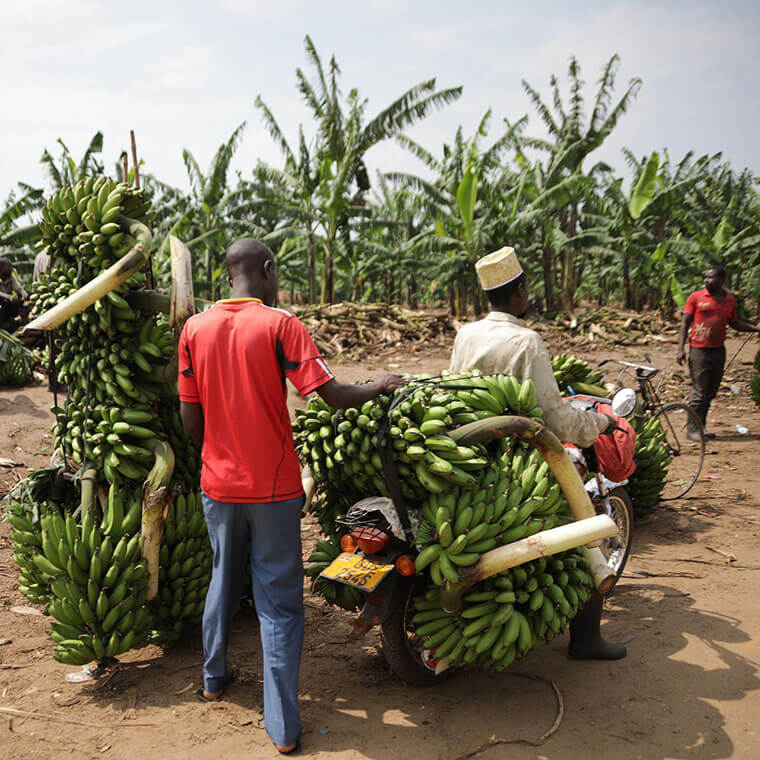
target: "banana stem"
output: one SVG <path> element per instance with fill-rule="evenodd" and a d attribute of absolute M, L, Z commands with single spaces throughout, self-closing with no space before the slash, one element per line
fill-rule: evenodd
<path fill-rule="evenodd" d="M 132 236 L 136 238 L 136 243 L 121 259 L 59 303 L 27 325 L 22 330 L 52 330 L 70 318 L 80 313 L 125 281 L 146 264 L 152 245 L 151 233 L 146 226 L 141 223 L 120 215 L 119 221 L 123 229 L 127 229 Z"/>
<path fill-rule="evenodd" d="M 540 557 L 548 556 L 615 535 L 618 531 L 616 524 L 608 515 L 596 515 L 596 516 L 537 533 L 532 536 L 516 541 L 483 554 L 475 565 L 460 570 L 460 581 L 454 585 L 447 581 L 440 593 L 441 604 L 446 611 L 452 613 L 460 610 L 462 596 L 467 589 L 486 578 Z"/>
<path fill-rule="evenodd" d="M 459 427 L 450 434 L 459 444 L 466 445 L 511 436 L 530 441 L 540 452 L 547 462 L 565 497 L 576 521 L 584 521 L 595 516 L 595 511 L 578 472 L 569 458 L 565 449 L 552 431 L 534 419 L 512 416 L 501 416 L 478 421 Z M 604 561 L 596 539 L 590 539 L 591 546 L 586 550 L 597 589 L 602 593 L 610 588 L 614 580 L 614 575 Z"/>
<path fill-rule="evenodd" d="M 171 234 L 170 239 L 171 273 L 172 279 L 170 314 L 170 321 L 174 332 L 175 346 L 178 344 L 182 329 L 187 319 L 195 313 L 195 306 L 193 290 L 192 259 L 190 250 L 183 242 Z"/>
<path fill-rule="evenodd" d="M 166 512 L 172 498 L 169 488 L 174 469 L 175 459 L 173 450 L 166 441 L 159 441 L 154 445 L 155 462 L 143 485 L 142 528 L 142 557 L 146 560 L 149 577 L 146 598 L 148 602 L 158 594 L 159 575 L 159 556 Z"/>
<path fill-rule="evenodd" d="M 154 290 L 146 289 L 141 289 L 128 294 L 125 298 L 132 308 L 138 308 L 143 311 L 153 313 L 161 313 L 169 315 L 171 310 L 171 299 L 169 295 Z M 212 304 L 214 302 L 199 298 L 195 298 L 194 301 L 195 310 L 203 309 Z"/>
<path fill-rule="evenodd" d="M 81 478 L 80 518 L 82 521 L 87 513 L 94 513 L 94 507 L 97 490 L 97 471 L 93 468 L 87 468 L 84 472 Z"/>

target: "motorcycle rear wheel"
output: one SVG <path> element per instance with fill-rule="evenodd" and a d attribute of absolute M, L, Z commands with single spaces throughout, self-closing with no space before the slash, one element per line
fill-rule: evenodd
<path fill-rule="evenodd" d="M 381 626 L 381 638 L 383 646 L 383 653 L 394 674 L 409 685 L 423 687 L 439 684 L 453 677 L 458 669 L 450 668 L 439 674 L 435 674 L 435 669 L 425 662 L 424 655 L 425 650 L 421 640 L 414 633 L 411 619 L 414 614 L 414 597 L 422 592 L 421 578 L 411 578 L 407 583 L 406 589 L 402 596 L 403 602 L 394 609 L 388 618 Z"/>

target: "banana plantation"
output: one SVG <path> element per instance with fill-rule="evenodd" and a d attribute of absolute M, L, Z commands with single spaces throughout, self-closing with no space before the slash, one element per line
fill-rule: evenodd
<path fill-rule="evenodd" d="M 445 108 L 455 108 L 462 88 L 438 89 L 435 78 L 415 84 L 378 111 L 353 85 L 347 91 L 334 56 L 326 66 L 309 36 L 305 41 L 306 69 L 296 68 L 297 89 L 310 117 L 294 134 L 285 134 L 263 92 L 255 97 L 253 118 L 262 120 L 281 157 L 277 164 L 259 163 L 233 172 L 231 166 L 246 130 L 243 122 L 222 142 L 206 170 L 188 148 L 182 151 L 189 189 L 171 187 L 144 167 L 141 179 L 153 203 L 152 227 L 159 233 L 153 266 L 158 282 L 168 283 L 170 234 L 185 240 L 195 255 L 195 294 L 212 300 L 225 294 L 224 250 L 235 237 L 254 236 L 264 240 L 277 256 L 281 285 L 293 303 L 374 302 L 446 306 L 456 315 L 479 314 L 486 307 L 472 268 L 481 255 L 507 244 L 517 248 L 533 289 L 547 311 L 569 310 L 579 303 L 617 303 L 633 309 L 658 308 L 673 315 L 708 265 L 721 262 L 728 268 L 729 284 L 744 307 L 754 311 L 760 302 L 760 206 L 754 173 L 731 167 L 720 154 L 674 156 L 659 145 L 643 156 L 624 149 L 617 167 L 598 160 L 597 152 L 635 103 L 642 82 L 636 78 L 621 86 L 617 80 L 618 56 L 609 59 L 592 88 L 585 88 L 579 61 L 572 59 L 566 74 L 554 76 L 546 89 L 522 81 L 533 110 L 527 114 L 509 114 L 509 104 L 496 104 L 483 115 L 473 134 L 460 127 L 444 145 L 422 145 L 409 137 L 409 128 Z M 103 166 L 103 135 L 98 131 L 78 161 L 63 142 L 41 156 L 50 181 L 45 189 L 21 182 L 0 209 L 0 251 L 11 258 L 23 277 L 29 277 L 39 241 L 39 214 L 47 196 L 85 177 L 108 173 L 120 178 L 124 165 Z M 410 153 L 419 170 L 401 172 L 389 165 L 371 173 L 372 148 L 392 141 Z"/>

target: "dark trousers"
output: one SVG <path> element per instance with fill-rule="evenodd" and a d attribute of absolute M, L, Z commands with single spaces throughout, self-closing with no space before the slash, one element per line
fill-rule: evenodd
<path fill-rule="evenodd" d="M 695 411 L 704 427 L 711 402 L 717 394 L 722 378 L 726 355 L 725 346 L 717 348 L 691 348 L 689 355 L 689 364 L 692 386 L 688 401 L 688 405 Z"/>

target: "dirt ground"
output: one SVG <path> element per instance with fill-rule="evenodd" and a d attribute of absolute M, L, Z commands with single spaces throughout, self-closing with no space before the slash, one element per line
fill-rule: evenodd
<path fill-rule="evenodd" d="M 630 637 L 627 659 L 613 663 L 583 663 L 567 659 L 567 639 L 555 641 L 499 675 L 468 671 L 434 689 L 408 689 L 389 672 L 375 631 L 358 641 L 347 639 L 353 616 L 323 606 L 320 599 L 307 595 L 305 645 L 301 675 L 304 756 L 380 760 L 414 755 L 415 760 L 512 757 L 518 760 L 575 760 L 592 755 L 598 758 L 760 758 L 760 558 L 760 456 L 760 411 L 749 399 L 749 366 L 757 343 L 749 344 L 729 370 L 709 423 L 718 439 L 709 444 L 701 479 L 688 496 L 637 523 L 634 552 L 608 606 L 604 635 L 618 640 Z M 47 621 L 18 594 L 6 523 L 0 526 L 0 757 L 15 760 L 31 758 L 264 758 L 276 756 L 261 725 L 261 656 L 254 615 L 243 609 L 235 619 L 229 657 L 241 674 L 220 704 L 202 704 L 193 697 L 202 680 L 200 638 L 168 651 L 151 646 L 124 655 L 120 667 L 94 682 L 69 684 L 64 677 L 74 670 L 53 661 Z M 18 390 L 0 390 L 0 457 L 16 461 L 19 467 L 0 467 L 0 497 L 17 480 L 48 461 L 51 447 L 51 396 L 42 385 Z M 435 371 L 446 366 L 448 354 L 437 351 L 412 355 L 397 353 L 366 364 L 332 362 L 341 380 L 360 380 L 384 370 Z M 655 343 L 650 350 L 652 361 L 676 373 L 674 343 Z M 600 348 L 586 358 L 613 356 L 643 359 L 642 349 L 607 351 Z M 313 522 L 304 521 L 304 554 L 317 537 Z M 673 394 L 686 393 L 683 374 L 669 388 Z M 561 718 L 558 729 L 542 744 L 538 739 Z M 738 422 L 750 428 L 749 438 L 734 432 Z M 734 338 L 727 343 L 730 357 L 742 343 Z M 737 396 L 728 389 L 736 382 L 742 390 Z"/>

